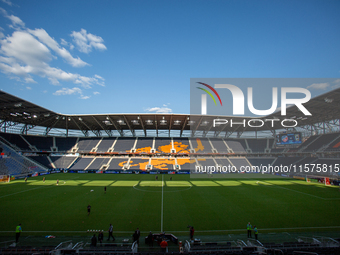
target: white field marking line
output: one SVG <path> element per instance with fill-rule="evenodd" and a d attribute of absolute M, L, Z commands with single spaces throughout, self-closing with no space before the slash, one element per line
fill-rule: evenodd
<path fill-rule="evenodd" d="M 42 188 L 47 187 L 51 187 L 56 184 L 51 184 L 46 186 L 41 186 L 34 188 L 26 190 L 21 191 L 14 193 L 9 194 L 1 196 L 0 197 L 1 198 L 7 197 L 9 196 L 18 194 L 29 191 Z"/>
<path fill-rule="evenodd" d="M 278 228 L 261 228 L 261 230 L 267 231 L 288 230 L 295 230 L 316 229 L 340 229 L 340 226 L 327 226 L 325 227 L 308 227 Z M 51 231 L 47 230 L 41 231 L 34 231 L 26 230 L 23 232 L 32 233 L 43 233 L 47 232 L 52 233 L 82 233 L 87 232 L 87 230 L 77 231 Z M 234 232 L 245 231 L 245 229 L 228 229 L 224 230 L 195 230 L 195 232 L 203 233 L 208 232 Z M 171 231 L 166 231 L 169 233 L 186 233 L 189 231 L 178 231 L 175 230 Z M 131 231 L 113 231 L 113 233 L 131 233 Z M 0 231 L 0 233 L 13 233 L 13 229 L 9 231 Z M 141 233 L 149 233 L 149 231 L 141 231 Z M 90 234 L 92 232 L 90 231 L 89 231 Z M 156 231 L 151 231 L 154 232 L 158 232 Z M 93 232 L 95 233 L 95 231 L 91 231 Z"/>
<path fill-rule="evenodd" d="M 310 196 L 324 200 L 339 200 L 340 198 L 325 198 L 310 194 L 299 191 L 298 191 L 291 189 L 279 186 L 275 184 L 270 183 L 262 181 L 257 181 L 257 185 L 260 182 L 267 184 L 263 186 L 273 186 L 279 188 L 284 189 L 298 193 Z"/>
<path fill-rule="evenodd" d="M 192 185 L 189 184 L 190 186 L 183 189 L 177 190 L 163 191 L 164 193 L 167 192 L 179 192 L 188 190 L 192 188 Z M 135 187 L 139 185 L 138 184 L 134 184 L 136 185 L 133 185 L 133 188 L 136 190 L 146 192 L 163 192 L 161 191 L 145 190 Z M 158 186 L 154 186 L 152 187 L 156 187 Z M 178 186 L 177 188 L 179 188 Z"/>
<path fill-rule="evenodd" d="M 164 184 L 163 179 L 164 181 L 164 175 L 162 175 L 162 192 L 161 207 L 161 232 L 163 232 L 163 197 L 164 191 L 163 193 L 164 188 Z"/>
<path fill-rule="evenodd" d="M 0 199 L 6 197 L 13 195 L 19 194 L 25 192 L 26 192 L 37 189 L 42 188 L 51 187 L 57 184 L 54 183 L 52 184 L 50 184 L 45 186 L 41 186 L 34 188 L 26 190 L 21 191 L 14 193 L 9 194 L 1 196 L 0 195 Z M 77 176 L 76 178 L 70 179 L 68 180 L 72 180 L 78 178 Z"/>
<path fill-rule="evenodd" d="M 315 229 L 335 229 L 339 228 L 340 230 L 340 226 L 328 226 L 326 227 L 306 227 L 280 228 L 261 228 L 261 230 L 269 231 L 284 230 L 296 230 Z M 245 229 L 229 229 L 225 230 L 195 230 L 195 232 L 205 233 L 206 232 L 234 232 L 245 231 Z M 168 233 L 175 233 L 173 232 L 180 233 L 186 233 L 189 231 L 170 231 L 169 229 Z"/>

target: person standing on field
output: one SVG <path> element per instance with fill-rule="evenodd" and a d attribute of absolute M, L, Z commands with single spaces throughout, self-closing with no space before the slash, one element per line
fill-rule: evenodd
<path fill-rule="evenodd" d="M 254 230 L 255 240 L 258 240 L 258 230 L 256 226 L 254 226 Z"/>
<path fill-rule="evenodd" d="M 16 228 L 16 243 L 18 243 L 19 238 L 22 231 L 22 228 L 20 223 Z"/>
<path fill-rule="evenodd" d="M 87 207 L 88 217 L 90 215 L 91 207 L 89 204 Z"/>
<path fill-rule="evenodd" d="M 104 239 L 103 233 L 101 230 L 98 235 L 98 240 L 101 245 L 102 245 L 103 237 Z"/>
<path fill-rule="evenodd" d="M 110 224 L 108 232 L 109 232 L 109 236 L 107 240 L 108 242 L 110 239 L 110 237 L 112 237 L 114 242 L 115 240 L 115 239 L 113 235 L 113 228 L 112 224 Z"/>
<path fill-rule="evenodd" d="M 194 234 L 194 228 L 192 225 L 190 228 L 190 239 L 193 240 Z"/>
<path fill-rule="evenodd" d="M 248 222 L 247 227 L 247 237 L 250 238 L 251 238 L 252 224 L 251 226 L 250 222 Z"/>

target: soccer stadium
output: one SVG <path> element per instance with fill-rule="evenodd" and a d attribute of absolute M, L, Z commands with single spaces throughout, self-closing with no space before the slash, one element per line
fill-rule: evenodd
<path fill-rule="evenodd" d="M 2 91 L 0 93 L 0 145 L 1 153 L 0 168 L 1 174 L 0 192 L 2 221 L 0 234 L 1 254 L 162 254 L 166 252 L 175 254 L 340 254 L 340 224 L 339 220 L 340 200 L 339 184 L 340 174 L 340 88 L 324 94 L 313 98 L 303 105 L 313 114 L 305 118 L 297 106 L 288 107 L 286 117 L 274 113 L 255 120 L 280 119 L 271 126 L 264 125 L 255 129 L 238 125 L 213 125 L 214 120 L 221 116 L 180 114 L 96 114 L 70 115 L 57 113 Z M 298 125 L 284 129 L 278 124 L 285 119 L 298 120 Z M 91 237 L 98 236 L 101 231 L 104 235 L 103 241 L 93 245 Z M 15 228 L 20 222 L 23 232 L 15 239 Z M 112 224 L 114 240 L 108 240 L 110 224 Z M 234 117 L 235 121 L 240 122 L 246 118 Z M 162 240 L 167 241 L 167 246 L 161 247 Z"/>

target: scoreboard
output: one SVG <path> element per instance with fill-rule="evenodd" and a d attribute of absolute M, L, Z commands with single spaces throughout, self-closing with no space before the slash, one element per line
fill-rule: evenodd
<path fill-rule="evenodd" d="M 288 133 L 280 134 L 276 135 L 276 145 L 280 146 L 289 145 L 298 145 L 302 144 L 302 137 L 301 133 L 297 132 L 299 133 Z"/>

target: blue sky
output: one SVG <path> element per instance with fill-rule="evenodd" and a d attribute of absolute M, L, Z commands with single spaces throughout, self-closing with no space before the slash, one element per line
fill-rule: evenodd
<path fill-rule="evenodd" d="M 295 78 L 340 77 L 340 1 L 261 1 L 244 1 L 240 0 L 230 1 L 199 0 L 171 1 L 136 1 L 90 0 L 84 1 L 0 0 L 0 89 L 53 111 L 66 114 L 119 113 L 190 113 L 190 78 Z M 340 83 L 317 84 L 309 87 L 313 96 L 324 93 L 338 86 Z M 266 91 L 272 89 L 264 86 L 256 89 Z"/>

